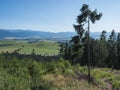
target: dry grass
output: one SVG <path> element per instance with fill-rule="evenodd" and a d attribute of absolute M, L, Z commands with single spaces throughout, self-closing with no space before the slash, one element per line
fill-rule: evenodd
<path fill-rule="evenodd" d="M 88 83 L 86 80 L 80 80 L 75 78 L 71 76 L 56 75 L 54 74 L 47 74 L 42 77 L 42 78 L 47 81 L 52 83 L 52 86 L 55 87 L 55 90 L 98 90 L 100 89 L 96 86 L 89 84 Z"/>

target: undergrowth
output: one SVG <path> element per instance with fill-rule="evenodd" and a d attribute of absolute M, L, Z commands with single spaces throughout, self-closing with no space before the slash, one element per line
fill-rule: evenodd
<path fill-rule="evenodd" d="M 102 90 L 110 89 L 112 88 L 120 90 L 120 71 L 116 70 L 111 71 L 109 68 L 97 68 L 91 69 L 91 84 L 89 84 L 87 80 L 88 80 L 87 72 L 87 66 L 85 66 L 83 67 L 78 64 L 74 66 L 72 66 L 69 62 L 69 61 L 61 59 L 58 61 L 50 61 L 48 62 L 44 61 L 36 62 L 38 61 L 28 60 L 19 60 L 16 58 L 12 58 L 8 60 L 4 59 L 5 60 L 0 60 L 0 90 L 98 90 L 102 88 Z M 109 85 L 112 87 L 107 87 L 107 85 Z"/>

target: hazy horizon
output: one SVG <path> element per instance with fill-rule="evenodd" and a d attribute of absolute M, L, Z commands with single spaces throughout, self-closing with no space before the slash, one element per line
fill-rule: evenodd
<path fill-rule="evenodd" d="M 35 32 L 39 31 L 37 32 L 43 32 L 56 33 L 63 33 L 61 32 L 65 33 L 67 32 L 74 33 L 78 33 L 75 31 L 60 31 L 56 32 L 50 31 L 38 30 L 25 29 L 0 29 L 0 30 L 4 30 L 17 31 L 17 30 L 24 31 L 37 31 Z M 91 33 L 101 33 L 103 31 L 91 31 Z M 111 33 L 112 29 L 111 31 L 106 31 L 107 33 Z M 119 31 L 115 31 L 115 33 L 119 33 Z"/>
<path fill-rule="evenodd" d="M 103 16 L 101 20 L 92 25 L 91 26 L 90 30 L 92 31 L 90 32 L 100 32 L 104 30 L 108 31 L 106 32 L 112 32 L 110 31 L 114 29 L 117 32 L 119 32 L 120 26 L 119 22 L 120 20 L 119 15 L 120 17 L 120 4 L 119 6 L 120 1 L 118 0 L 115 1 L 111 0 L 105 0 L 107 1 L 101 0 L 98 1 L 94 0 L 90 1 L 86 0 L 82 1 L 78 0 L 59 0 L 61 1 L 54 0 L 48 1 L 50 0 L 0 0 L 0 29 L 10 29 L 17 30 L 15 29 L 27 30 L 51 32 L 74 32 L 73 24 L 76 24 L 76 15 L 77 17 L 80 13 L 80 11 L 79 10 L 84 3 L 88 4 L 89 6 L 92 10 L 96 9 L 99 11 L 97 12 L 102 12 Z"/>

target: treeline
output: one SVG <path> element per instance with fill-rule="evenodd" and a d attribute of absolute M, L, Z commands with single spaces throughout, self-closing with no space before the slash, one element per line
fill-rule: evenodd
<path fill-rule="evenodd" d="M 80 10 L 80 14 L 77 17 L 76 22 L 77 20 L 77 25 L 73 25 L 75 30 L 77 33 L 77 35 L 73 37 L 72 37 L 71 41 L 67 42 L 63 44 L 61 44 L 60 54 L 66 59 L 68 59 L 71 63 L 72 64 L 80 63 L 81 65 L 85 65 L 99 67 L 108 67 L 118 69 L 120 69 L 120 33 L 116 34 L 114 30 L 113 29 L 110 35 L 111 36 L 106 37 L 106 32 L 105 30 L 103 31 L 102 32 L 99 39 L 95 39 L 91 37 L 90 36 L 90 24 L 94 24 L 97 21 L 102 17 L 102 13 L 98 13 L 96 9 L 92 11 L 87 4 L 83 4 L 83 5 Z"/>
<path fill-rule="evenodd" d="M 63 44 L 61 44 L 61 48 L 60 52 L 63 57 L 68 60 L 73 64 L 80 63 L 82 65 L 87 65 L 88 63 L 88 45 L 90 46 L 90 64 L 91 66 L 100 67 L 108 67 L 116 69 L 120 69 L 120 33 L 117 33 L 117 35 L 113 29 L 109 37 L 107 39 L 106 31 L 102 31 L 102 32 L 99 39 L 95 39 L 91 37 L 88 39 L 90 39 L 90 43 L 88 44 L 88 40 L 87 33 L 82 33 L 82 37 L 79 37 L 79 35 L 77 35 L 73 37 L 72 36 L 72 40 Z"/>
<path fill-rule="evenodd" d="M 32 50 L 31 54 L 19 54 L 18 49 L 16 50 L 15 51 L 11 53 L 7 52 L 2 52 L 0 55 L 0 59 L 3 60 L 1 59 L 5 60 L 3 59 L 8 60 L 15 58 L 19 60 L 28 59 L 29 60 L 33 60 L 38 62 L 42 61 L 46 61 L 49 62 L 53 60 L 58 60 L 62 57 L 59 55 L 49 55 L 45 54 L 47 55 L 36 54 L 34 48 L 33 51 Z"/>

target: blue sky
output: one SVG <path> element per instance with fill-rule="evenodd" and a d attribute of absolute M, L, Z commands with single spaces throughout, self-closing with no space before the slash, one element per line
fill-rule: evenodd
<path fill-rule="evenodd" d="M 79 10 L 84 3 L 88 4 L 92 10 L 97 9 L 98 11 L 103 13 L 103 16 L 101 20 L 97 22 L 93 25 L 91 25 L 91 32 L 100 32 L 103 30 L 110 31 L 114 29 L 115 31 L 119 32 L 120 30 L 120 0 L 0 0 L 0 28 L 3 29 L 15 29 L 34 30 L 46 31 L 55 32 L 59 32 L 70 31 L 70 32 L 74 31 L 73 24 L 76 24 L 76 16 L 81 13 L 80 12 Z"/>

